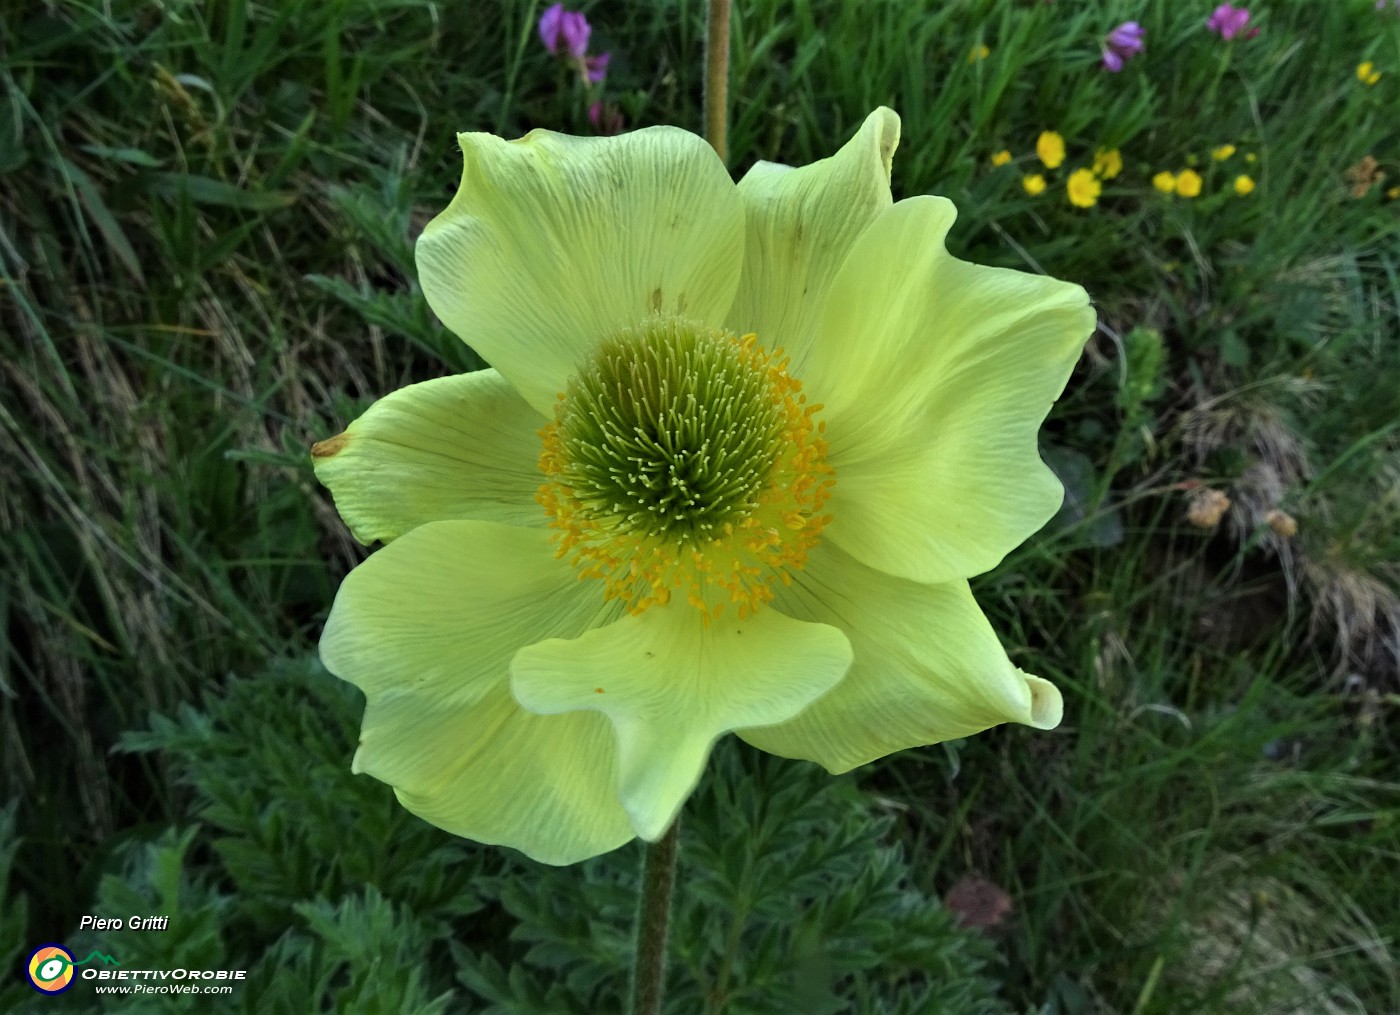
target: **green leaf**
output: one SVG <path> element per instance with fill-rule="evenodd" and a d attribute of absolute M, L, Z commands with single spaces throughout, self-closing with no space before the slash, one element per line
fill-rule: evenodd
<path fill-rule="evenodd" d="M 1139 413 L 1162 394 L 1167 383 L 1164 374 L 1165 348 L 1161 332 L 1153 328 L 1135 327 L 1123 337 L 1123 354 L 1125 362 L 1125 379 L 1117 394 L 1118 406 L 1127 420 L 1135 421 Z"/>
<path fill-rule="evenodd" d="M 101 233 L 115 256 L 140 285 L 145 285 L 144 273 L 132 245 L 91 179 L 81 168 L 60 156 L 58 160 L 59 168 L 78 196 L 90 219 Z"/>
<path fill-rule="evenodd" d="M 1064 486 L 1065 494 L 1062 506 L 1049 525 L 1056 530 L 1076 528 L 1089 545 L 1104 548 L 1120 544 L 1124 538 L 1123 521 L 1118 511 L 1101 509 L 1100 498 L 1096 493 L 1096 471 L 1093 463 L 1083 452 L 1060 446 L 1047 444 L 1042 446 L 1042 456 Z"/>
<path fill-rule="evenodd" d="M 205 176 L 179 173 L 158 173 L 152 175 L 147 182 L 148 192 L 165 197 L 187 199 L 196 204 L 230 207 L 253 211 L 269 211 L 288 207 L 297 201 L 297 195 L 287 192 L 246 190 L 229 183 Z"/>
<path fill-rule="evenodd" d="M 1233 331 L 1227 331 L 1222 334 L 1220 341 L 1220 353 L 1222 362 L 1229 366 L 1236 367 L 1244 367 L 1248 365 L 1250 358 L 1250 348 L 1246 341 L 1237 333 Z"/>
<path fill-rule="evenodd" d="M 99 157 L 128 163 L 147 168 L 160 168 L 162 162 L 144 151 L 136 148 L 126 147 L 114 147 L 96 144 L 81 145 L 81 150 Z"/>

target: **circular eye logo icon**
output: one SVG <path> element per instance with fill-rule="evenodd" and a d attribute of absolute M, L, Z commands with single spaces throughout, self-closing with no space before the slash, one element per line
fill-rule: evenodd
<path fill-rule="evenodd" d="M 74 976 L 74 961 L 71 953 L 63 946 L 56 944 L 47 944 L 39 947 L 30 956 L 27 965 L 27 974 L 32 987 L 43 994 L 57 994 L 70 989 Z"/>

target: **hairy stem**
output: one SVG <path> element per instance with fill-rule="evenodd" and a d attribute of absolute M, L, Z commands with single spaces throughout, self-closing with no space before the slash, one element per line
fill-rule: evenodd
<path fill-rule="evenodd" d="M 730 0 L 709 0 L 705 53 L 705 87 L 704 92 L 705 136 L 723 162 L 727 162 L 727 93 L 730 43 Z"/>
<path fill-rule="evenodd" d="M 634 956 L 632 1015 L 659 1015 L 664 991 L 667 943 L 667 927 L 678 852 L 679 816 L 665 834 L 656 842 L 647 845 L 644 860 Z"/>

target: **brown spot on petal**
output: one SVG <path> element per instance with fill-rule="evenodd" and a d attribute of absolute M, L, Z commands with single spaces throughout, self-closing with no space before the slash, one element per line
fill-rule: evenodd
<path fill-rule="evenodd" d="M 658 313 L 661 311 L 663 299 L 662 289 L 659 286 L 653 290 L 651 297 L 651 306 L 653 311 Z"/>
<path fill-rule="evenodd" d="M 329 458 L 340 452 L 349 442 L 349 433 L 342 433 L 328 439 L 313 444 L 311 451 L 313 459 Z"/>

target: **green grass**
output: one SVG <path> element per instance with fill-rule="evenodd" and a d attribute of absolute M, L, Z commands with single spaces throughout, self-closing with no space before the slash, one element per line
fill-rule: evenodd
<path fill-rule="evenodd" d="M 1089 288 L 1104 323 L 1046 430 L 1045 451 L 1071 492 L 1060 518 L 975 588 L 1016 662 L 1065 688 L 1067 724 L 1053 735 L 1007 729 L 951 747 L 906 752 L 863 773 L 865 798 L 898 817 L 885 840 L 902 844 L 914 890 L 935 897 L 968 871 L 993 878 L 1014 900 L 990 970 L 1013 1009 L 1058 1012 L 1398 1011 L 1400 801 L 1395 736 L 1400 636 L 1400 201 L 1386 195 L 1400 180 L 1400 16 L 1369 3 L 1280 2 L 1254 10 L 1260 36 L 1226 45 L 1203 27 L 1211 4 L 739 0 L 735 8 L 730 165 L 737 175 L 759 158 L 800 164 L 831 153 L 878 103 L 902 113 L 895 195 L 947 194 L 961 211 L 950 243 L 960 256 L 1072 278 Z M 205 832 L 182 847 L 165 830 L 208 820 L 173 747 L 112 753 L 123 734 L 262 671 L 269 660 L 311 652 L 339 577 L 362 557 L 312 478 L 305 449 L 399 385 L 482 364 L 429 314 L 414 281 L 412 238 L 457 186 L 456 130 L 590 132 L 587 97 L 539 46 L 533 26 L 543 5 L 499 0 L 463 10 L 420 0 L 79 4 L 0 1 L 0 518 L 1 526 L 0 779 L 17 821 L 5 912 L 27 914 L 0 945 L 14 954 L 65 937 L 142 848 L 182 856 L 237 926 L 265 918 Z M 699 129 L 702 3 L 588 4 L 596 49 L 614 54 L 602 96 L 634 126 L 666 122 Z M 352 879 L 297 882 L 287 920 L 332 941 Z M 1103 146 L 1121 149 L 1125 166 L 1090 210 L 1068 204 L 1063 181 Z M 1116 76 L 1098 68 L 1098 39 L 1131 17 L 1147 28 L 1147 51 Z M 1225 490 L 1233 507 L 1212 532 L 1185 521 L 1192 483 Z M 427 919 L 430 903 L 380 887 L 403 911 L 362 899 L 387 929 Z M 1155 192 L 1151 175 L 1195 165 L 1206 185 L 1194 201 Z M 421 983 L 467 996 L 440 937 Z M 1038 166 L 1033 145 L 1042 129 L 1064 134 L 1069 156 L 1057 171 Z M 1361 194 L 1348 172 L 1369 154 L 1388 177 Z M 254 755 L 241 807 L 266 811 Z M 345 835 L 345 870 L 364 870 L 366 847 Z M 1269 527 L 1276 508 L 1299 522 L 1291 538 Z M 1051 186 L 1032 198 L 1019 181 L 1039 170 Z M 1367 58 L 1384 76 L 1369 88 L 1353 72 Z M 1230 186 L 1244 172 L 1258 185 L 1246 198 Z"/>

